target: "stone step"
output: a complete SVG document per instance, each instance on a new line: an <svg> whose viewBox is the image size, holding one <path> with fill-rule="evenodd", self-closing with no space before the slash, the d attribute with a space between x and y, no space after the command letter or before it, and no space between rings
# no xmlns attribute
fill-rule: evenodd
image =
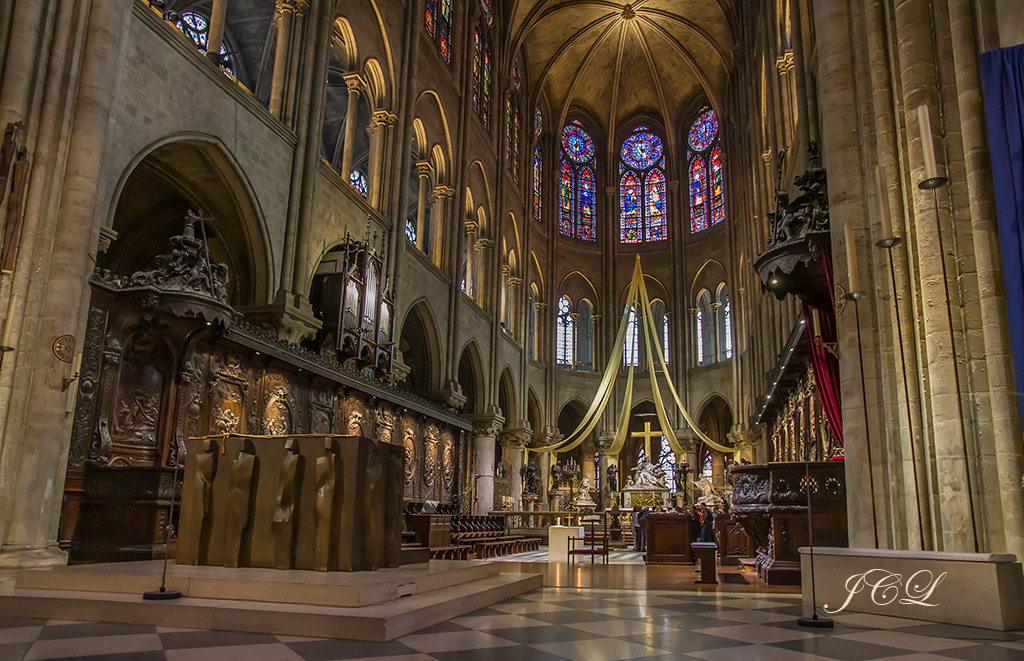
<svg viewBox="0 0 1024 661"><path fill-rule="evenodd" d="M332 638L371 641L387 641L540 588L543 582L541 574L503 573L386 602L363 607L343 607L247 600L187 597L171 601L143 601L139 593L133 593L17 588L10 594L0 596L0 616L10 616L158 625L172 627L270 633L280 635Z"/></svg>

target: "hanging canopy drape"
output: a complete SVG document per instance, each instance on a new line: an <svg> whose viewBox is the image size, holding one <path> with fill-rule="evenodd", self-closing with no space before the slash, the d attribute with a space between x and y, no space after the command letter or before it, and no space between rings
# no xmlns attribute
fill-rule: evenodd
<svg viewBox="0 0 1024 661"><path fill-rule="evenodd" d="M560 442L546 446L528 449L534 452L552 451L556 454L569 451L580 445L594 430L612 397L614 383L619 370L618 357L622 355L626 336L630 307L635 310L637 321L642 324L645 341L645 353L654 402L661 429L672 450L680 455L685 451L676 438L664 404L655 367L657 361L675 403L695 435L708 446L725 453L734 453L736 449L715 442L700 430L685 407L670 377L658 334L638 255L636 259L632 280L627 294L626 307L627 313L623 315L605 370L594 399L576 429ZM631 410L634 378L634 368L631 364L627 369L627 375L623 403L614 440L608 452L612 456L618 455L629 435L628 424Z"/></svg>
<svg viewBox="0 0 1024 661"><path fill-rule="evenodd" d="M1024 44L983 53L981 57L990 152L993 169L1000 245L1005 286L1005 293L1020 415L1024 417L1024 369Z"/></svg>

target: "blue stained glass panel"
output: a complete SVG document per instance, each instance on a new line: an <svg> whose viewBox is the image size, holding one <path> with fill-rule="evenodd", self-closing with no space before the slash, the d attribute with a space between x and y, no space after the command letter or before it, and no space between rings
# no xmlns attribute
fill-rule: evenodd
<svg viewBox="0 0 1024 661"><path fill-rule="evenodd" d="M724 195L724 174L720 147L716 146L712 152L710 158L711 180L711 225L717 225L725 220Z"/></svg>
<svg viewBox="0 0 1024 661"><path fill-rule="evenodd" d="M595 185L593 173L589 167L585 167L579 173L579 225L578 238L591 241L596 240L596 225L595 212L596 206Z"/></svg>
<svg viewBox="0 0 1024 661"><path fill-rule="evenodd" d="M641 127L626 139L621 150L622 160L629 166L638 170L642 170L651 167L662 157L663 149L662 142L657 136Z"/></svg>
<svg viewBox="0 0 1024 661"><path fill-rule="evenodd" d="M645 213L646 217L646 241L650 242L667 240L666 188L665 177L660 170L654 169L647 176L645 187L647 208Z"/></svg>
<svg viewBox="0 0 1024 661"><path fill-rule="evenodd" d="M715 138L718 132L719 125L717 117L713 110L709 108L705 108L699 115L697 119L691 127L688 136L688 141L691 148L695 151L700 152L707 149Z"/></svg>
<svg viewBox="0 0 1024 661"><path fill-rule="evenodd" d="M708 219L706 199L706 175L703 158L697 156L692 161L689 170L691 221L691 232L698 232L708 228Z"/></svg>
<svg viewBox="0 0 1024 661"><path fill-rule="evenodd" d="M562 138L562 147L572 160L581 164L588 163L594 158L595 152L595 147L592 139L580 125L572 122L563 129Z"/></svg>
<svg viewBox="0 0 1024 661"><path fill-rule="evenodd" d="M534 136L539 137L543 129L543 116L542 111L539 105L535 109L534 122L535 120L534 129Z"/></svg>
<svg viewBox="0 0 1024 661"><path fill-rule="evenodd" d="M641 227L640 184L635 174L630 170L622 178L620 184L620 239L622 243L637 243L641 241Z"/></svg>
<svg viewBox="0 0 1024 661"><path fill-rule="evenodd" d="M573 216L572 212L573 194L573 172L571 167L567 161L563 160L560 171L559 182L559 229L562 235L573 236Z"/></svg>

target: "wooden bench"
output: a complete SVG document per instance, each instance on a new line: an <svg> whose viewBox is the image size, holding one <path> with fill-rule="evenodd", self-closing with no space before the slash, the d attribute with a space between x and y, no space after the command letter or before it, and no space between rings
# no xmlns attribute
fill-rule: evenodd
<svg viewBox="0 0 1024 661"><path fill-rule="evenodd" d="M470 545L454 545L450 546L430 548L431 559L456 560L468 560L469 553L472 548Z"/></svg>
<svg viewBox="0 0 1024 661"><path fill-rule="evenodd" d="M512 537L489 541L477 542L474 546L474 551L478 558L483 559L524 552L539 550L540 542L540 538Z"/></svg>
<svg viewBox="0 0 1024 661"><path fill-rule="evenodd" d="M691 544L691 549L700 565L700 577L697 582L704 584L717 584L717 544L713 542L695 542Z"/></svg>

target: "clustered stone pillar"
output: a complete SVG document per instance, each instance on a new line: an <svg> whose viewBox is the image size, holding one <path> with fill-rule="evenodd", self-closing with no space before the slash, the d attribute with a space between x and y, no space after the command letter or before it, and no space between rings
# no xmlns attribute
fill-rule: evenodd
<svg viewBox="0 0 1024 661"><path fill-rule="evenodd" d="M348 74L344 77L348 90L348 100L346 111L341 167L340 172L346 179L351 175L355 136L358 113L358 103L363 84L360 78L354 74Z"/></svg>
<svg viewBox="0 0 1024 661"><path fill-rule="evenodd" d="M370 134L369 184L369 194L368 199L371 206L375 209L380 209L383 181L384 164L386 136L389 119L389 113L383 109L372 112L371 122L366 131Z"/></svg>
<svg viewBox="0 0 1024 661"><path fill-rule="evenodd" d="M219 56L223 41L228 0L214 0L211 11L211 18L209 24L207 35L207 57L214 61L219 63Z"/></svg>
<svg viewBox="0 0 1024 661"><path fill-rule="evenodd" d="M525 430L515 430L506 436L505 452L510 456L510 490L514 501L513 510L523 510L523 486L522 475L526 452L527 439Z"/></svg>
<svg viewBox="0 0 1024 661"><path fill-rule="evenodd" d="M274 19L276 23L277 33L269 110L272 115L284 121L290 116L285 102L288 79L295 80L294 71L297 67L299 58L295 48L294 29L297 18L305 15L309 9L309 0L277 0Z"/></svg>
<svg viewBox="0 0 1024 661"><path fill-rule="evenodd" d="M475 461L474 465L475 499L472 512L477 515L484 515L494 508L494 485L496 442L500 421L492 420L474 428L471 438L473 445Z"/></svg>
<svg viewBox="0 0 1024 661"><path fill-rule="evenodd" d="M430 198L432 234L431 239L430 253L436 266L445 269L444 229L447 225L449 202L454 196L454 189L445 185L436 185Z"/></svg>
<svg viewBox="0 0 1024 661"><path fill-rule="evenodd" d="M428 248L426 234L426 218L428 203L428 190L430 186L430 176L433 168L429 162L424 160L416 163L418 174L418 193L416 223L416 245L423 253L428 253Z"/></svg>

